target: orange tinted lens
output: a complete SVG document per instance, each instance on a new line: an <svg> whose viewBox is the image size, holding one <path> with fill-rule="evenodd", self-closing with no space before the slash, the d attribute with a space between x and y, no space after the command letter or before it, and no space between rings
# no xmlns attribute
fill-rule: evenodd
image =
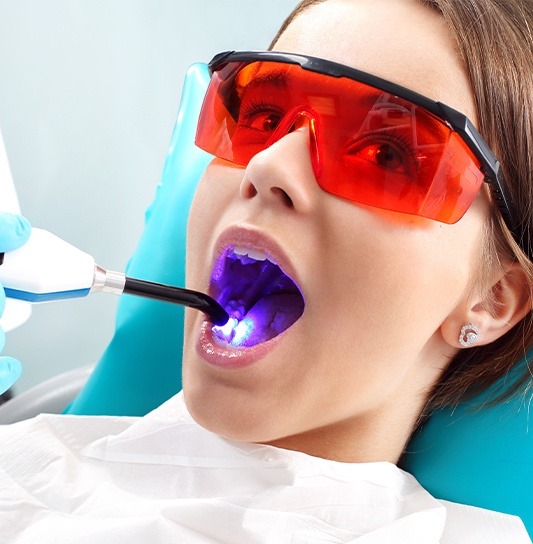
<svg viewBox="0 0 533 544"><path fill-rule="evenodd" d="M298 116L304 115L312 121L309 125L312 138L311 156L318 183L325 191L354 202L451 223L460 219L475 198L483 179L479 164L464 141L436 116L411 102L346 77L338 78L302 69L299 65L276 62L262 62L242 63L230 62L214 73L200 115L196 142L199 147L221 158L244 166L255 155L291 131Z"/></svg>

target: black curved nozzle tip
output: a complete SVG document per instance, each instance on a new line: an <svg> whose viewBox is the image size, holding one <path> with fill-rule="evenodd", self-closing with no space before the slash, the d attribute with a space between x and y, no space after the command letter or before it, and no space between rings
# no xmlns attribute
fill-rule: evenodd
<svg viewBox="0 0 533 544"><path fill-rule="evenodd" d="M226 311L215 299L204 293L177 287L126 277L125 280L124 293L131 294L152 299L165 301L193 308L201 311L207 315L214 325L221 326L225 325L229 319L229 315Z"/></svg>
<svg viewBox="0 0 533 544"><path fill-rule="evenodd" d="M229 315L219 303L212 299L214 303L210 306L210 311L204 311L210 318L214 325L219 326L223 326L227 324L229 320Z"/></svg>

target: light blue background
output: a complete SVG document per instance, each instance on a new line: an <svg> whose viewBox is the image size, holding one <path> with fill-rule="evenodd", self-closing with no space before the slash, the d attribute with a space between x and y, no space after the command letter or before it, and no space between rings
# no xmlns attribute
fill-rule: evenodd
<svg viewBox="0 0 533 544"><path fill-rule="evenodd" d="M177 112L184 73L192 62L209 60L217 52L228 49L264 49L297 0L0 0L0 121L22 210L35 226L48 229L91 255L104 267L122 272L143 230L144 210L151 200L158 181ZM56 374L95 361L103 351L113 332L116 297L97 293L85 299L35 306L31 320L8 335L4 353L20 358L26 370L14 390L21 391Z"/></svg>

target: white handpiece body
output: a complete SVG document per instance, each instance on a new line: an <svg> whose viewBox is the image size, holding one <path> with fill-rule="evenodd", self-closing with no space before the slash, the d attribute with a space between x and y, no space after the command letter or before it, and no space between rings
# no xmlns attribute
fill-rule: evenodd
<svg viewBox="0 0 533 544"><path fill-rule="evenodd" d="M0 267L0 283L4 286L7 297L34 302L43 302L60 299L81 297L88 295L93 283L95 271L95 262L92 256L82 251L49 232L38 228L32 228L30 239L26 244L16 250L5 253L3 263Z"/></svg>
<svg viewBox="0 0 533 544"><path fill-rule="evenodd" d="M94 258L49 232L38 228L33 228L28 242L18 249L5 253L3 264L0 264L0 282L4 287L7 297L36 303L63 299L84 297L92 292L105 292L119 295L123 293L181 305L197 309L207 314L214 324L225 325L230 317L224 308L207 294L178 287L126 277L123 273L107 270L95 264Z"/></svg>
<svg viewBox="0 0 533 544"><path fill-rule="evenodd" d="M0 212L6 212L20 214L20 207L15 188L1 131L0 129ZM4 311L0 318L0 326L5 332L15 329L26 321L31 316L31 304L20 300L8 299L7 298Z"/></svg>

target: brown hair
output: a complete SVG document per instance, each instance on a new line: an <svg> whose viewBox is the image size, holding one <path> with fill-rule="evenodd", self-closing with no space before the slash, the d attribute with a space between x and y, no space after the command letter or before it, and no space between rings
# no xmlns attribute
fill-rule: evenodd
<svg viewBox="0 0 533 544"><path fill-rule="evenodd" d="M456 40L458 50L469 76L474 95L480 132L499 159L518 211L518 215L526 233L533 232L533 35L533 0L419 0L436 10L443 16ZM425 413L440 406L453 405L485 389L507 374L526 354L527 350L533 343L533 320L530 312L522 321L499 339L489 345L460 350L450 363L428 397ZM483 284L493 266L500 261L519 261L529 281L529 286L533 286L533 265L513 239L499 215L495 212L485 229L479 284ZM518 392L530 390L533 371L525 361L524 367L493 400L500 401ZM272 45L298 15L312 6L328 0L302 0L284 22L273 41Z"/></svg>

